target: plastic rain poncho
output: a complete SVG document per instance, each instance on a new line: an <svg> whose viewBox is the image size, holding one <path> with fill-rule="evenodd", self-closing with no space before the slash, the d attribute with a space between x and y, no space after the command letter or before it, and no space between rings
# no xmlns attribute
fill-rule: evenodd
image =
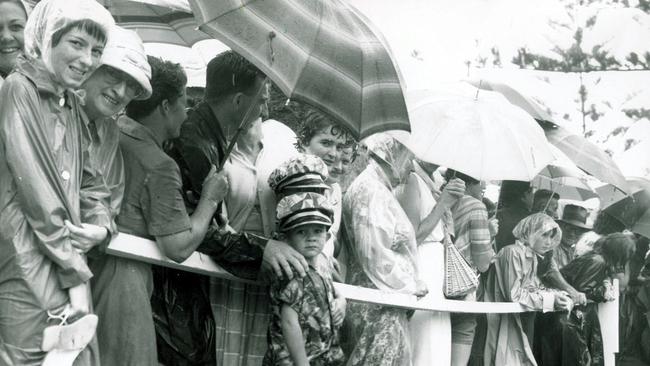
<svg viewBox="0 0 650 366"><path fill-rule="evenodd" d="M343 222L342 229L350 260L346 282L359 286L379 289L385 291L411 294L415 293L417 275L416 240L414 228L392 192L393 186L409 174L401 174L406 167L403 162L409 162L412 157L404 147L387 135L371 136L367 142L370 151L390 167L391 174L386 174L382 168L373 160L348 189L343 201ZM344 350L350 357L347 365L409 365L411 357L407 310L350 302L342 335Z"/></svg>
<svg viewBox="0 0 650 366"><path fill-rule="evenodd" d="M525 218L512 230L517 242L500 250L479 289L479 299L490 302L517 302L532 312L517 314L487 314L487 333L484 354L485 365L536 365L529 340L532 336L534 325L535 311L551 311L554 307L555 295L558 290L544 288L538 273L541 257L531 249L531 244L535 242L546 232L554 230L552 238L553 244L551 248L560 244L561 230L551 217L542 213L536 213Z"/></svg>
<svg viewBox="0 0 650 366"><path fill-rule="evenodd" d="M47 321L47 311L60 312L68 302L67 288L86 282L92 275L83 258L72 245L64 219L78 225L82 222L110 228L110 216L107 208L109 195L102 178L95 173L86 160L87 132L80 121L81 107L78 97L71 91L62 92L41 60L18 57L16 71L7 78L0 91L0 254L0 341L13 365L39 365L45 355L39 348L45 325L59 324ZM47 38L57 29L80 17L84 8L86 17L95 20L98 9L86 4L92 1L66 0L54 0L66 10L62 13L54 10L52 1L41 2L35 9L36 18L30 18L28 25L38 19L57 25L30 25L31 32L26 32L26 42L32 46L52 43ZM92 365L96 359L87 349L78 357L76 365Z"/></svg>

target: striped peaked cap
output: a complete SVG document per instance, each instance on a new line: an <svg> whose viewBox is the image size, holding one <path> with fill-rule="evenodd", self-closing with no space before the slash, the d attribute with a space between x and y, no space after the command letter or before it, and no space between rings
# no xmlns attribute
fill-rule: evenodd
<svg viewBox="0 0 650 366"><path fill-rule="evenodd" d="M333 211L326 197L320 194L311 192L300 193L289 195L281 199L277 205L276 209L279 232L286 232L300 226L310 224L317 224L326 226L328 229L333 223Z"/></svg>
<svg viewBox="0 0 650 366"><path fill-rule="evenodd" d="M277 195L287 188L318 188L327 189L330 187L324 182L328 175L327 167L322 159L314 155L308 154L300 154L291 158L280 165L271 173L268 179L268 183Z"/></svg>

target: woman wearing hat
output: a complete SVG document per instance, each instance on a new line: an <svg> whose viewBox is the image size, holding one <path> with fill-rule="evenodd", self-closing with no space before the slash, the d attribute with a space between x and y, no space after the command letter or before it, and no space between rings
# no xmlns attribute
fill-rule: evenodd
<svg viewBox="0 0 650 366"><path fill-rule="evenodd" d="M101 201L107 194L101 177L94 176L84 150L86 133L81 122L81 102L75 91L98 65L107 34L114 22L109 12L96 2L76 0L43 0L35 7L25 26L25 55L17 58L14 72L7 77L0 91L0 186L4 188L0 193L0 249L4 255L0 267L0 336L11 364L34 365L44 363L46 351L52 348L48 356L67 352L58 364L71 363L79 352L67 349L56 339L46 347L42 343L45 327L69 323L72 330L82 320L93 319L91 314L74 323L69 320L88 313L90 301L87 284L92 275L80 250L105 240L111 227L109 210ZM87 348L77 360L77 364L94 364L97 360ZM88 326L85 336L93 336L94 326ZM78 230L72 233L66 223L71 221ZM88 343L89 338L80 343Z"/></svg>
<svg viewBox="0 0 650 366"><path fill-rule="evenodd" d="M135 32L114 25L111 29L98 69L86 80L82 87L86 94L84 110L91 138L89 150L94 167L101 173L110 192L111 214L113 218L119 213L124 191L124 165L119 147L120 131L115 117L133 100L143 100L151 97L152 90L150 82L151 70L141 40ZM89 266L94 275L91 281L93 300L96 314L100 317L97 330L101 364L109 365L147 364L146 358L149 352L144 351L141 343L137 342L148 327L141 320L145 313L137 304L138 297L129 293L127 289L135 287L133 283L140 283L145 275L147 265L139 262L108 255L100 247L89 253ZM120 302L127 300L138 310L125 315ZM151 323L151 318L143 320Z"/></svg>
<svg viewBox="0 0 650 366"><path fill-rule="evenodd" d="M393 292L420 295L426 294L426 287L418 280L416 235L412 224L392 192L394 188L407 180L411 170L413 155L401 144L387 134L376 134L366 140L371 157L370 164L349 187L343 202L343 224L350 257L350 265L347 277L349 284ZM348 365L406 365L411 363L411 347L407 310L353 302L348 304L346 317L348 321L343 341L344 349L349 356Z"/></svg>
<svg viewBox="0 0 650 366"><path fill-rule="evenodd" d="M517 302L530 311L549 311L555 309L568 309L572 300L561 291L544 288L538 273L539 261L544 255L558 245L562 234L560 228L551 217L541 213L535 213L521 220L512 232L517 240L515 244L507 246L500 250L479 289L479 299L490 302ZM487 314L487 332L484 355L485 365L536 365L529 339L532 336L535 312L519 314Z"/></svg>

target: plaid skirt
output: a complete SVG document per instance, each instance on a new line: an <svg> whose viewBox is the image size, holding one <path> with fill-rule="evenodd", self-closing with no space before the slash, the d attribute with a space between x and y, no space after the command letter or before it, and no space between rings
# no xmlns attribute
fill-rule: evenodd
<svg viewBox="0 0 650 366"><path fill-rule="evenodd" d="M210 301L215 322L216 364L231 366L261 366L267 348L267 333L270 317L269 295L267 286L254 285L219 279L211 278L210 285Z"/></svg>

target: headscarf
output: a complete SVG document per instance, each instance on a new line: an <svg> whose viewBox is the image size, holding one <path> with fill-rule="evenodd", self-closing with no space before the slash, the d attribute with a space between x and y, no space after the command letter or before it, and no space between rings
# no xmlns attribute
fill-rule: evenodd
<svg viewBox="0 0 650 366"><path fill-rule="evenodd" d="M115 24L114 20L110 13L95 0L42 0L35 6L30 15L25 26L24 34L25 46L25 55L31 59L41 59L44 63L49 72L53 72L51 56L52 48L52 38L55 33L69 25L70 23L86 19L89 19L97 23L104 31L108 38L110 28Z"/></svg>
<svg viewBox="0 0 650 366"><path fill-rule="evenodd" d="M367 147L369 152L376 158L380 159L390 167L391 175L389 178L392 182L401 180L401 166L398 166L399 163L408 162L412 161L415 156L413 154L408 148L386 133L378 133L370 136L364 140L364 143Z"/></svg>
<svg viewBox="0 0 650 366"><path fill-rule="evenodd" d="M532 242L534 242L545 233L556 228L556 232L552 238L555 246L560 244L562 234L559 225L549 216L543 213L535 213L524 218L517 224L513 230L513 234L516 239L523 244L530 247Z"/></svg>

